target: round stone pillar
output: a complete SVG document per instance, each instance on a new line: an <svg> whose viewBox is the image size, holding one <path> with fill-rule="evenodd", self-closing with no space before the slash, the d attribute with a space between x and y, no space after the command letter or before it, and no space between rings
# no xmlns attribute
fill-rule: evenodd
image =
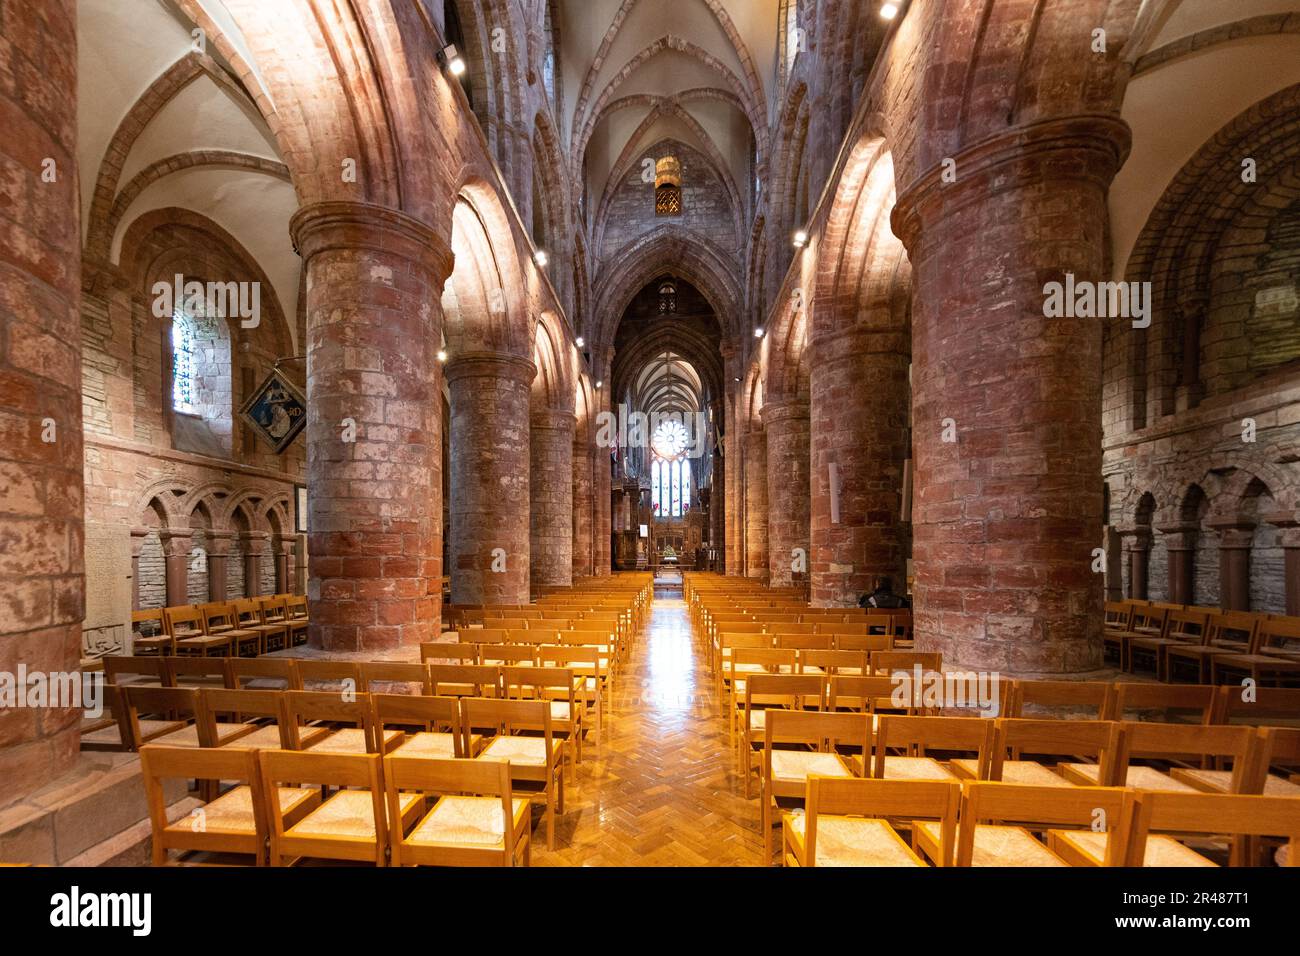
<svg viewBox="0 0 1300 956"><path fill-rule="evenodd" d="M530 525L530 576L534 592L538 586L571 586L573 570L573 447L575 420L572 410L547 409L532 412L530 432L530 474L531 496Z"/></svg>
<svg viewBox="0 0 1300 956"><path fill-rule="evenodd" d="M5 5L0 18L0 57L4 82L0 84L0 165L4 170L0 223L0 407L0 592L5 598L0 616L0 671L15 675L20 667L50 675L79 671L85 598L83 554L83 456L79 296L81 245L76 161L77 105L76 3L70 0ZM80 713L73 707L8 708L0 717L0 807L69 770L78 755Z"/></svg>
<svg viewBox="0 0 1300 956"><path fill-rule="evenodd" d="M764 404L761 414L765 432L767 457L766 470L767 479L769 583L774 587L791 587L796 568L806 572L809 560L809 471L810 437L809 405L801 400Z"/></svg>
<svg viewBox="0 0 1300 956"><path fill-rule="evenodd" d="M913 381L915 628L919 648L943 652L944 664L1020 676L1060 675L1090 671L1101 667L1102 577L1090 569L1102 526L1101 396L1103 323L1130 320L1047 316L1048 285L1105 281L1107 190L1127 151L1131 134L1119 118L1080 116L1036 122L981 141L954 156L956 179L944 175L949 165L936 166L900 196L893 214L894 230L907 247L913 272Z"/></svg>
<svg viewBox="0 0 1300 956"><path fill-rule="evenodd" d="M744 445L745 471L745 538L746 554L745 573L747 577L763 580L768 578L768 491L766 434L760 429L753 429L745 437Z"/></svg>
<svg viewBox="0 0 1300 956"><path fill-rule="evenodd" d="M909 400L908 371L910 344L907 330L893 315L875 317L871 325L818 336L810 345L811 604L822 607L855 606L862 594L871 592L876 576L890 576L896 593L903 593L906 565L901 522L904 462L909 456L908 405Z"/></svg>
<svg viewBox="0 0 1300 956"><path fill-rule="evenodd" d="M744 464L738 430L736 410L739 397L740 356L735 346L723 345L720 350L724 360L725 390L723 436L721 442L726 462L724 466L724 498L723 503L725 534L725 575L744 576L745 556L742 549L743 491L742 479Z"/></svg>
<svg viewBox="0 0 1300 956"><path fill-rule="evenodd" d="M572 578L590 577L593 573L593 453L585 434L576 439L572 446L572 550Z"/></svg>
<svg viewBox="0 0 1300 956"><path fill-rule="evenodd" d="M594 523L593 532L594 546L593 550L594 574L598 576L606 576L612 573L612 492L611 447L598 445L594 451L593 471ZM606 352L603 361L594 373L596 380L604 383L594 391L596 415L604 414L602 420L608 417L611 412L609 384L614 351L611 347Z"/></svg>
<svg viewBox="0 0 1300 956"><path fill-rule="evenodd" d="M310 645L330 651L378 651L434 639L438 631L441 600L441 372L434 355L441 335L440 295L453 260L448 244L426 225L398 211L362 203L325 203L304 207L291 220L291 231L306 273L308 388L307 461Z"/></svg>
<svg viewBox="0 0 1300 956"><path fill-rule="evenodd" d="M451 410L451 535L450 546L452 603L460 604L527 604L530 600L530 385L537 369L530 360L513 354L493 352L469 352L453 356L446 368Z"/></svg>

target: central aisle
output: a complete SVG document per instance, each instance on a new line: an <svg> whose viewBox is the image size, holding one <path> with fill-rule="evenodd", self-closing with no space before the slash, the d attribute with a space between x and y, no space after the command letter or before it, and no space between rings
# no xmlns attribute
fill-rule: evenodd
<svg viewBox="0 0 1300 956"><path fill-rule="evenodd" d="M584 747L584 761L566 784L564 815L559 822L556 852L546 852L545 823L534 830L532 865L641 866L712 866L759 865L762 856L757 800L746 800L713 684L700 648L693 646L689 617L679 591L657 591L647 629L637 638L628 660L615 679L605 721L605 734L598 747L590 734Z"/></svg>

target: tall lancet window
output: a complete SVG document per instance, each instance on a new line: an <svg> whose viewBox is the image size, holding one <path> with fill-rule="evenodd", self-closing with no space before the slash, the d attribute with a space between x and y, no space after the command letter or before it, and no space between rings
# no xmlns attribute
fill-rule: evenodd
<svg viewBox="0 0 1300 956"><path fill-rule="evenodd" d="M682 183L681 166L678 160L670 155L657 160L656 171L655 207L657 216L679 216L682 211L682 198L681 187Z"/></svg>
<svg viewBox="0 0 1300 956"><path fill-rule="evenodd" d="M651 476L652 514L659 519L678 518L689 512L691 505L691 468L686 453L690 443L689 435L681 422L674 420L664 421L656 430L651 441L653 457Z"/></svg>
<svg viewBox="0 0 1300 956"><path fill-rule="evenodd" d="M173 408L177 411L191 414L195 413L195 324L193 319L178 308L173 314L172 331L173 365Z"/></svg>

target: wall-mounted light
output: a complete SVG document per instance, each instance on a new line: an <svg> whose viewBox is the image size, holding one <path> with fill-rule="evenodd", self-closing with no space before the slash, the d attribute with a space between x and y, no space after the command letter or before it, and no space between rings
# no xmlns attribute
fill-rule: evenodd
<svg viewBox="0 0 1300 956"><path fill-rule="evenodd" d="M879 14L882 19L889 20L894 19L899 11L899 5L894 2L886 2L880 7Z"/></svg>
<svg viewBox="0 0 1300 956"><path fill-rule="evenodd" d="M446 363L448 356L445 350L440 349L437 353L437 360L441 363Z"/></svg>
<svg viewBox="0 0 1300 956"><path fill-rule="evenodd" d="M808 236L807 232L803 230L798 230L793 237L793 244L795 248L802 248L808 243Z"/></svg>
<svg viewBox="0 0 1300 956"><path fill-rule="evenodd" d="M754 329L754 336L757 340L763 338L764 334L764 330L761 326Z"/></svg>
<svg viewBox="0 0 1300 956"><path fill-rule="evenodd" d="M734 377L733 381L737 383L741 382L741 378L739 376L735 376L737 377Z"/></svg>
<svg viewBox="0 0 1300 956"><path fill-rule="evenodd" d="M601 388L603 384L603 380L597 380L594 387L597 389Z"/></svg>
<svg viewBox="0 0 1300 956"><path fill-rule="evenodd" d="M458 77L462 75L466 72L466 66L465 62L454 44L450 44L442 50L442 55L445 61L448 71L453 75Z"/></svg>
<svg viewBox="0 0 1300 956"><path fill-rule="evenodd" d="M547 265L549 260L547 253L543 250L539 249L534 252L534 260L537 266L544 269Z"/></svg>
<svg viewBox="0 0 1300 956"><path fill-rule="evenodd" d="M575 337L575 343L577 347L581 349L581 348L585 347L585 339L581 336Z"/></svg>

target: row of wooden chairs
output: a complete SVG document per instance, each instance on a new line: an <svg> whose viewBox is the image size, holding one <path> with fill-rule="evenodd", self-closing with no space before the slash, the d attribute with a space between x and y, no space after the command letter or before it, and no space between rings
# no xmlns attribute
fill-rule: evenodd
<svg viewBox="0 0 1300 956"><path fill-rule="evenodd" d="M1124 670L1132 672L1148 665L1158 679L1169 682L1188 674L1197 682L1219 683L1246 677L1258 683L1300 684L1300 618L1153 603L1127 601L1107 603L1104 641L1106 650L1113 653Z"/></svg>
<svg viewBox="0 0 1300 956"><path fill-rule="evenodd" d="M781 647L773 647L765 643L763 635L736 636L738 642L727 646L725 669L718 674L719 701L726 701L730 692L738 696L744 693L746 678L751 675L770 674L816 674L835 673L863 675L892 674L898 671L910 672L919 667L924 672L941 671L942 655L936 652L880 650L864 650Z"/></svg>
<svg viewBox="0 0 1300 956"><path fill-rule="evenodd" d="M263 691L130 686L120 692L141 756L156 748L302 751L330 755L394 755L413 758L498 760L510 762L519 792L529 791L541 800L548 825L548 846L554 847L556 813L564 813L564 766L573 764L585 730L581 705L570 695L562 714L556 711L560 701L542 698L430 696L399 694L345 694L302 691ZM506 676L506 681L539 689L563 684L572 676L516 673Z"/></svg>
<svg viewBox="0 0 1300 956"><path fill-rule="evenodd" d="M1001 782L835 778L812 774L805 784L802 809L782 813L782 861L785 866L948 866L1150 866L1207 865L1209 861L1185 847L1175 836L1277 837L1285 841L1288 866L1300 866L1300 799L1259 795L1181 793L1089 786L1063 790ZM1012 858L1004 849L1014 844L1019 852Z"/></svg>
<svg viewBox="0 0 1300 956"><path fill-rule="evenodd" d="M132 612L132 653L136 655L178 655L189 654L201 656L256 655L305 643L307 639L308 617L306 598L300 595L277 596L139 610Z"/></svg>
<svg viewBox="0 0 1300 956"><path fill-rule="evenodd" d="M1268 772L1271 763L1300 766L1300 728L1187 725L1108 721L1052 721L1000 718L916 716L774 709L766 711L761 740L754 740L760 755L760 815L768 861L772 858L772 827L779 814L804 797L809 775L907 780L996 780L1028 786L1058 788L1122 786L1176 792L1265 793L1300 801L1300 783ZM984 848L1010 865L1038 856L1038 849L1017 838L1013 843L994 843Z"/></svg>

